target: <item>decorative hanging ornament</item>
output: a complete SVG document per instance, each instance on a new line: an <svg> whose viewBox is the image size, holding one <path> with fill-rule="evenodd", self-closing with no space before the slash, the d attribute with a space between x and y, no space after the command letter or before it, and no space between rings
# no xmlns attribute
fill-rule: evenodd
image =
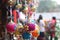
<svg viewBox="0 0 60 40"><path fill-rule="evenodd" d="M16 37L17 35L21 35L23 32L23 25L20 23L18 23L16 29L15 33Z"/></svg>
<svg viewBox="0 0 60 40"><path fill-rule="evenodd" d="M22 8L22 4L17 4L16 7L18 9Z"/></svg>
<svg viewBox="0 0 60 40"><path fill-rule="evenodd" d="M23 21L24 23L25 19L25 14L24 14L21 12L19 12L19 20Z"/></svg>
<svg viewBox="0 0 60 40"><path fill-rule="evenodd" d="M16 30L19 30L20 28L23 29L23 25L20 23L18 23L17 26Z"/></svg>
<svg viewBox="0 0 60 40"><path fill-rule="evenodd" d="M31 34L27 32L23 32L22 36L24 40L25 39L30 39Z"/></svg>
<svg viewBox="0 0 60 40"><path fill-rule="evenodd" d="M10 13L11 21L6 25L7 30L9 33L13 33L16 29L16 25L12 20L13 19L12 14L12 6L10 6Z"/></svg>
<svg viewBox="0 0 60 40"><path fill-rule="evenodd" d="M35 12L36 8L35 6L32 6L31 9L32 12Z"/></svg>
<svg viewBox="0 0 60 40"><path fill-rule="evenodd" d="M26 5L23 11L24 13L28 13L28 7Z"/></svg>
<svg viewBox="0 0 60 40"><path fill-rule="evenodd" d="M35 29L36 30L32 31L32 36L34 37L38 37L39 35L39 27L36 23L35 25Z"/></svg>
<svg viewBox="0 0 60 40"><path fill-rule="evenodd" d="M8 3L8 5L13 6L14 5L14 1L13 0L9 0Z"/></svg>
<svg viewBox="0 0 60 40"><path fill-rule="evenodd" d="M34 37L38 37L39 36L38 31L39 30L34 30L32 33L33 38Z"/></svg>
<svg viewBox="0 0 60 40"><path fill-rule="evenodd" d="M24 25L24 29L25 31L29 30L29 26L28 25Z"/></svg>
<svg viewBox="0 0 60 40"><path fill-rule="evenodd" d="M14 23L17 23L17 14L16 9L12 11L14 17L13 20L14 18Z"/></svg>
<svg viewBox="0 0 60 40"><path fill-rule="evenodd" d="M26 0L28 4L33 1L31 0Z"/></svg>
<svg viewBox="0 0 60 40"><path fill-rule="evenodd" d="M18 18L18 21L15 33L16 36L22 34L23 30L23 26L20 22L19 16ZM20 17L19 13L20 15L19 10L17 10L18 14L18 17L19 15Z"/></svg>
<svg viewBox="0 0 60 40"><path fill-rule="evenodd" d="M15 31L16 29L16 25L12 20L6 25L7 31L7 32L11 33Z"/></svg>
<svg viewBox="0 0 60 40"><path fill-rule="evenodd" d="M31 23L26 24L28 25L29 32L30 31L36 30L35 29L35 24Z"/></svg>

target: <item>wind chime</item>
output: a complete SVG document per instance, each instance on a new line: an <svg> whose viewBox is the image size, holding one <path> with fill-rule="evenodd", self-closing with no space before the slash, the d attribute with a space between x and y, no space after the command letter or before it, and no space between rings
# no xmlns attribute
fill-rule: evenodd
<svg viewBox="0 0 60 40"><path fill-rule="evenodd" d="M16 11L18 15L17 21L17 25L15 33L14 33L17 38L17 40L21 40L23 39L19 37L22 37L23 27L22 23L20 21L20 11L21 13L20 9L22 8L21 0L17 0L16 3L17 1L16 10Z"/></svg>
<svg viewBox="0 0 60 40"><path fill-rule="evenodd" d="M22 7L21 0L17 0L17 7L16 5L17 10L16 10L18 15L18 19L17 26L19 28L23 28L22 23L20 23L20 17L19 19L20 14L20 10Z"/></svg>
<svg viewBox="0 0 60 40"><path fill-rule="evenodd" d="M20 15L20 12L23 12L25 14L26 20L28 24L27 24L29 32L30 31L36 30L35 29L35 24L31 23L29 23L29 19L31 16L34 11L35 13L35 8L37 8L33 5L28 3L31 2L33 0L24 0L25 4L22 3L22 0L16 0L16 7L15 5L16 9L16 10L13 11L12 9L14 5L14 1L10 0L9 3L10 9L9 13L10 11L10 21L11 22L7 23L6 28L7 28L7 32L11 33L15 33L15 31L17 35L19 31L20 34L22 32L23 28L23 26L20 21L20 17L19 19ZM23 8L24 5L24 9L22 11L18 11L22 8ZM13 17L14 18L14 22L13 21ZM12 14L14 16L14 17L13 16L12 18ZM18 15L18 19L17 17ZM22 30L20 30L21 28ZM28 1L29 1L30 2L28 2ZM32 5L32 6L31 7L31 5ZM17 13L16 14L16 12L17 12Z"/></svg>
<svg viewBox="0 0 60 40"><path fill-rule="evenodd" d="M12 7L14 2L11 0L9 2L10 6L9 4L10 8L10 12L9 10L10 14L10 21L11 22L7 23L6 28L7 28L7 32L12 33L15 31L16 25L13 21L12 12Z"/></svg>
<svg viewBox="0 0 60 40"><path fill-rule="evenodd" d="M10 0L8 1L9 5L10 9L9 7L10 11L9 9L10 15L10 21L6 24L7 34L8 32L10 36L10 40L13 40L13 33L15 32L16 28L16 23L13 22L13 10L12 9L14 5L14 1ZM8 14L9 14L9 13L8 12Z"/></svg>

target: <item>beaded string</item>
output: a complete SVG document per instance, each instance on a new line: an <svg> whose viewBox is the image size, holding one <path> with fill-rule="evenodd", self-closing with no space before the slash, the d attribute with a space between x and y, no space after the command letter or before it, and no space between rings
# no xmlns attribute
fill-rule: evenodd
<svg viewBox="0 0 60 40"><path fill-rule="evenodd" d="M10 5L10 11L11 21L12 19L12 7Z"/></svg>

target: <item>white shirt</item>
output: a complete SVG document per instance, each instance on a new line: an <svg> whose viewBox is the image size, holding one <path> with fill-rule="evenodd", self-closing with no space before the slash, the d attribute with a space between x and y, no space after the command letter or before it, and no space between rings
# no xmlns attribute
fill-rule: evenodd
<svg viewBox="0 0 60 40"><path fill-rule="evenodd" d="M44 28L45 24L43 20L40 20L39 23L40 28L40 32L45 32L45 26Z"/></svg>

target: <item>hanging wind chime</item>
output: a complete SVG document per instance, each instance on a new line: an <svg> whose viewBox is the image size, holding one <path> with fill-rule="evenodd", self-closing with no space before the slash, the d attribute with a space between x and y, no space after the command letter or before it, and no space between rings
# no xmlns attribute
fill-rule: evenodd
<svg viewBox="0 0 60 40"><path fill-rule="evenodd" d="M10 8L10 20L9 24L8 22L6 26L7 32L12 33L14 32L16 28L16 24L12 21L13 17L12 16L12 8L13 4L12 6L13 2L14 1L10 0L9 2L10 6L9 4Z"/></svg>
<svg viewBox="0 0 60 40"><path fill-rule="evenodd" d="M17 21L17 25L15 33L16 37L17 35L21 35L23 28L22 22L21 24L20 21L20 11L19 11L22 6L22 4L20 4L21 0L20 1L18 0L17 1L16 9L17 8L16 10L18 15Z"/></svg>

